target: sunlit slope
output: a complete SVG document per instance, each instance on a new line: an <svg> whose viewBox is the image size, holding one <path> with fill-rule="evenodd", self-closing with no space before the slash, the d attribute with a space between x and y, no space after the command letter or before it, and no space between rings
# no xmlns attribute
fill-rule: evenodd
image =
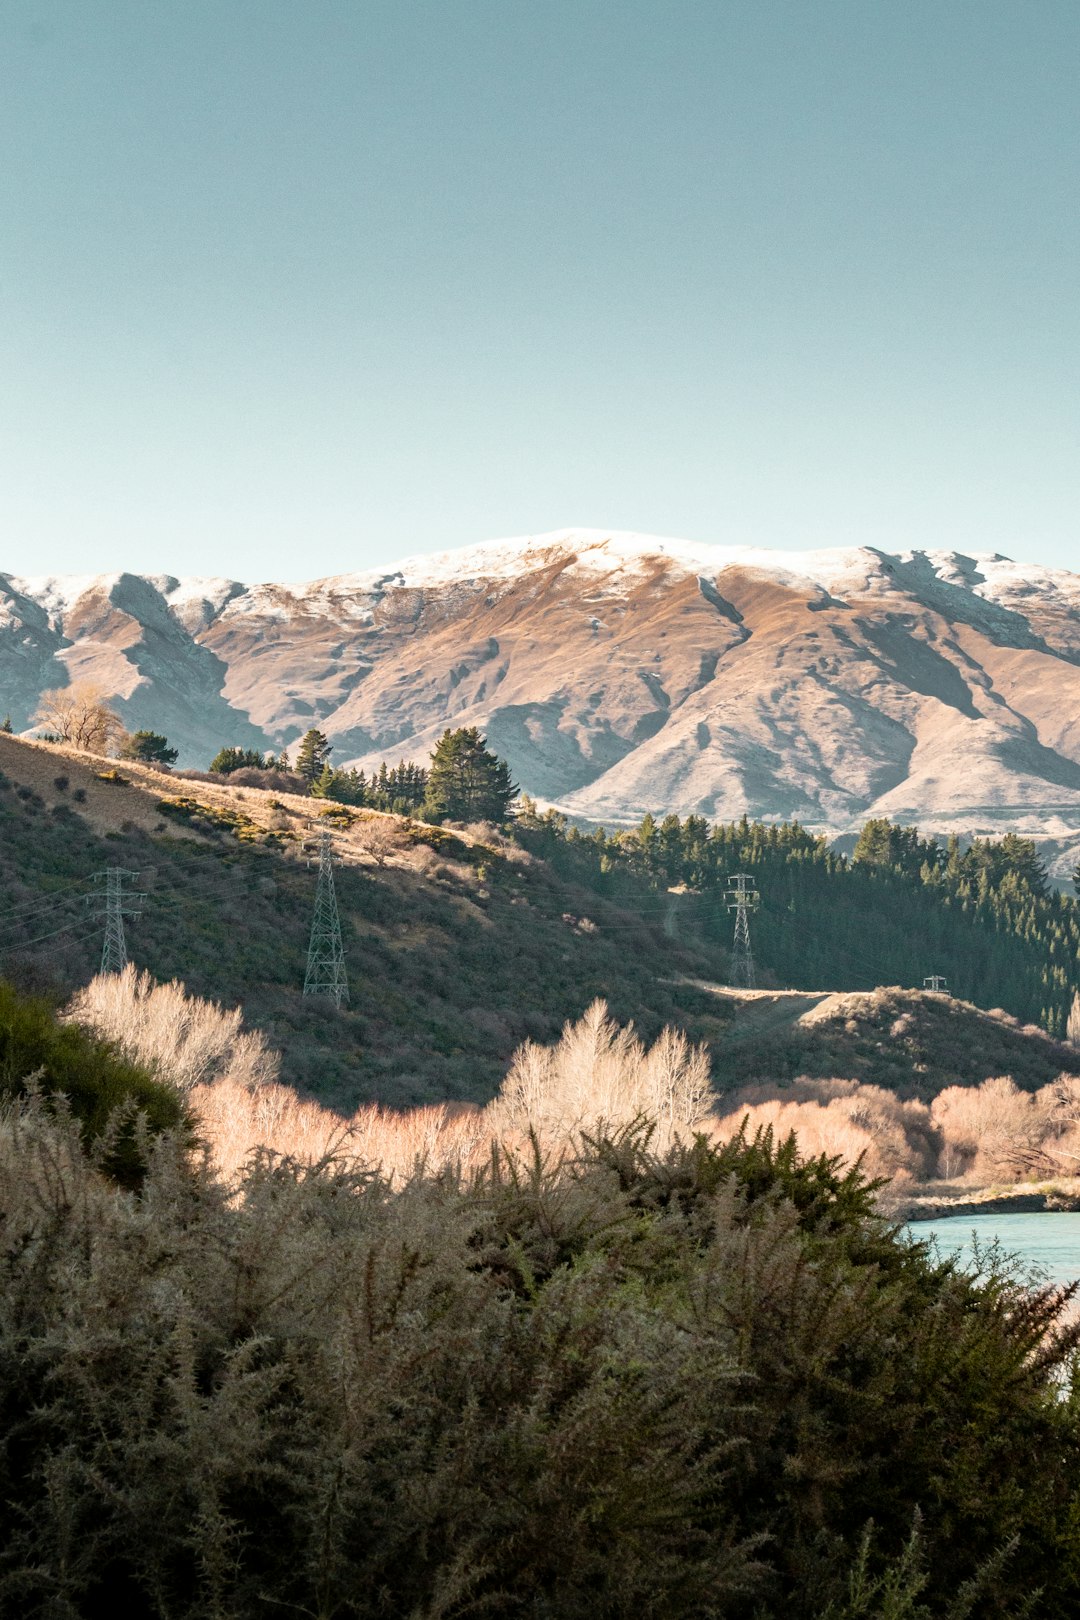
<svg viewBox="0 0 1080 1620"><path fill-rule="evenodd" d="M702 545L647 536L566 530L299 585L112 575L0 581L0 682L17 728L28 724L39 690L76 674L92 676L114 697L127 723L167 732L189 763L205 764L222 743L281 748L315 721L332 737L336 760L372 764L387 755L423 760L446 725L479 724L527 790L588 819L627 823L645 813L788 816L839 832L880 813L947 832L1021 831L1037 837L1061 870L1080 845L1080 575L943 551L888 553L868 547L798 554Z"/></svg>
<svg viewBox="0 0 1080 1620"><path fill-rule="evenodd" d="M725 1027L728 1005L680 980L721 975L725 953L669 940L661 929L554 876L545 863L516 850L395 822L399 844L378 867L363 850L363 822L345 811L335 830L338 854L337 884L352 997L346 1010L301 994L315 885L309 846L320 822L318 801L201 783L0 736L0 971L62 993L90 977L100 958L102 930L92 875L111 866L137 871L142 913L127 922L131 958L160 978L180 977L193 992L235 1004L285 1052L285 1073L322 1099L349 1109L365 1098L400 1104L446 1098L485 1101L494 1093L515 1047L527 1037L550 1040L596 996L606 997L620 1020L634 1019L647 1036L671 1020L715 1044Z"/></svg>

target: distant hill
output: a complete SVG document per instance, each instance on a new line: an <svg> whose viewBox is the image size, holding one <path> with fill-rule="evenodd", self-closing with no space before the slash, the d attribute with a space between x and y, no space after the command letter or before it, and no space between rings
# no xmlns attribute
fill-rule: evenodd
<svg viewBox="0 0 1080 1620"><path fill-rule="evenodd" d="M804 992L738 994L735 1023L717 1050L717 1082L724 1090L760 1085L773 1096L798 1079L856 1079L908 1097L928 1101L947 1084L973 1085L1006 1074L1023 1090L1033 1091L1065 1074L1080 1075L1080 1051L1000 1012L988 1013L956 998L888 986L875 991L820 995Z"/></svg>
<svg viewBox="0 0 1080 1620"><path fill-rule="evenodd" d="M204 765L222 744L280 749L316 722L332 737L336 762L369 765L389 755L422 761L445 726L479 724L527 791L587 821L625 825L647 812L790 819L841 835L874 815L968 836L1013 831L1037 838L1059 878L1080 853L1080 576L988 556L866 548L786 554L598 531L567 531L403 561L395 567L294 585L122 574L27 578L0 575L0 692L18 730L28 725L40 692L78 673L102 684L129 725L167 732L187 764Z"/></svg>
<svg viewBox="0 0 1080 1620"><path fill-rule="evenodd" d="M972 1007L910 992L823 998L851 981L840 954L838 979L802 1004L789 996L772 1023L747 1023L743 999L724 989L729 956L706 896L657 889L650 875L601 869L595 843L552 840L550 828L520 829L525 849L484 831L446 832L383 816L395 846L381 868L364 851L366 821L340 808L338 884L353 998L344 1011L300 994L315 882L304 844L320 823L320 801L202 782L0 735L0 973L63 995L92 976L100 956L101 930L89 875L113 865L136 870L148 898L128 929L132 957L159 978L181 977L193 992L235 1005L285 1053L285 1077L332 1106L350 1110L366 1098L397 1105L444 1099L484 1102L495 1092L514 1048L526 1037L549 1042L598 995L651 1039L667 1021L708 1042L720 1086L805 1073L869 1080L918 1094L1011 1072L1021 1086L1042 1084L1073 1062L1070 1049ZM858 891L881 896L880 933L897 905L887 882Z"/></svg>

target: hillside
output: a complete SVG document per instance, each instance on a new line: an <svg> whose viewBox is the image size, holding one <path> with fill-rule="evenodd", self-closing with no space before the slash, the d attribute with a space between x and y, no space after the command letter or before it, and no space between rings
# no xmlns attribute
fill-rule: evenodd
<svg viewBox="0 0 1080 1620"><path fill-rule="evenodd" d="M787 554L571 529L299 585L114 575L24 579L0 575L0 687L17 729L28 725L39 693L78 674L100 682L129 726L166 731L190 764L204 765L222 743L281 749L315 721L331 735L337 762L370 766L389 754L422 761L445 726L479 724L526 790L584 820L626 824L646 812L798 819L839 834L874 815L967 835L1013 831L1038 838L1059 877L1080 852L1080 576L947 552L886 553L872 548Z"/></svg>
<svg viewBox="0 0 1080 1620"><path fill-rule="evenodd" d="M888 986L869 993L726 992L736 1000L736 1020L715 1054L716 1083L724 1090L760 1085L778 1096L796 1079L854 1078L910 1098L931 1099L947 1084L975 1086L990 1078L1008 1074L1022 1090L1033 1091L1054 1082L1062 1074L1080 1075L1080 1050L1051 1039L1043 1031L999 1013L988 1013L959 999Z"/></svg>
<svg viewBox="0 0 1080 1620"><path fill-rule="evenodd" d="M192 992L235 1005L285 1053L285 1075L302 1090L348 1112L369 1098L399 1105L445 1099L484 1102L494 1094L515 1046L527 1038L549 1042L598 995L650 1040L669 1021L709 1044L719 1086L801 1073L834 1075L923 1092L1012 1072L1020 1085L1043 1085L1073 1061L1069 1049L964 1004L904 992L902 1009L875 996L785 998L775 1022L747 1041L744 1009L732 1024L737 996L721 988L729 970L726 945L688 922L687 905L704 904L702 896L657 891L650 877L628 869L603 878L614 890L599 894L574 842L551 841L550 828L520 829L525 848L484 830L445 832L387 816L360 816L337 807L338 882L352 999L343 1011L300 994L315 882L304 846L320 823L319 801L204 782L0 736L0 972L63 995L92 976L100 956L99 899L87 911L91 874L114 865L136 870L147 901L128 929L132 958L159 978L181 977ZM393 830L393 846L380 867L365 848L373 822ZM916 1030L899 1041L892 1025L911 1015ZM804 1007L820 1003L822 1016L791 1026ZM882 922L895 900L883 890Z"/></svg>
<svg viewBox="0 0 1080 1620"><path fill-rule="evenodd" d="M547 864L510 845L376 817L398 828L400 845L380 868L363 850L364 819L339 811L337 887L352 991L346 1010L301 994L315 883L303 842L318 828L319 801L204 783L0 736L0 972L63 995L97 970L102 936L90 875L115 865L137 871L146 902L128 928L131 957L161 980L179 976L193 992L235 1005L284 1052L287 1077L311 1094L348 1111L367 1098L399 1105L446 1099L485 1101L494 1093L515 1047L526 1038L550 1040L597 995L608 999L615 1015L653 1037L670 1020L715 1046L730 1016L727 1003L682 981L721 978L727 960L721 951L681 946L656 926L554 874Z"/></svg>

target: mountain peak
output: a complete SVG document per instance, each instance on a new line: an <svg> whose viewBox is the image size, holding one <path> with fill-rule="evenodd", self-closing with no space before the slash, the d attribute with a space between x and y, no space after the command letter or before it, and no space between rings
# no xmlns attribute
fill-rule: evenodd
<svg viewBox="0 0 1080 1620"><path fill-rule="evenodd" d="M329 734L337 763L369 767L384 757L423 759L446 726L479 725L527 791L583 819L627 823L645 812L791 817L838 834L879 813L941 831L992 832L1010 829L1050 841L1055 860L1080 841L1080 575L1017 564L999 554L864 546L801 552L695 542L634 532L571 528L404 559L390 566L295 584L112 574L26 579L0 576L0 679L16 726L28 726L41 690L87 675L108 691L126 724L166 732L186 762L203 766L222 744L281 749L314 724Z"/></svg>

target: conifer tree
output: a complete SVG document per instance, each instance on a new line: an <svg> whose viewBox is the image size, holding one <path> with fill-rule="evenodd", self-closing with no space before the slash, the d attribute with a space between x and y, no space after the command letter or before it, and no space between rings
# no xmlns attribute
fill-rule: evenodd
<svg viewBox="0 0 1080 1620"><path fill-rule="evenodd" d="M1071 1008L1068 1017L1065 1033L1067 1041L1075 1047L1080 1048L1080 991L1074 992Z"/></svg>
<svg viewBox="0 0 1080 1620"><path fill-rule="evenodd" d="M491 751L476 727L445 731L433 754L424 804L425 813L433 820L483 821L502 822L508 816L510 803L519 791L510 776L509 766Z"/></svg>
<svg viewBox="0 0 1080 1620"><path fill-rule="evenodd" d="M299 746L296 764L297 771L310 783L314 783L320 776L332 750L332 746L324 734L316 728L311 728L305 734Z"/></svg>
<svg viewBox="0 0 1080 1620"><path fill-rule="evenodd" d="M268 765L260 751L235 747L223 747L214 757L210 763L209 770L216 774L230 774L236 770L244 768L263 769Z"/></svg>
<svg viewBox="0 0 1080 1620"><path fill-rule="evenodd" d="M119 749L120 756L127 759L156 764L171 765L175 763L178 756L178 749L169 746L167 737L149 730L140 730L125 737Z"/></svg>
<svg viewBox="0 0 1080 1620"><path fill-rule="evenodd" d="M330 799L338 798L338 794L335 790L337 783L337 776L328 763L324 763L318 777L310 783L310 793L312 797Z"/></svg>

